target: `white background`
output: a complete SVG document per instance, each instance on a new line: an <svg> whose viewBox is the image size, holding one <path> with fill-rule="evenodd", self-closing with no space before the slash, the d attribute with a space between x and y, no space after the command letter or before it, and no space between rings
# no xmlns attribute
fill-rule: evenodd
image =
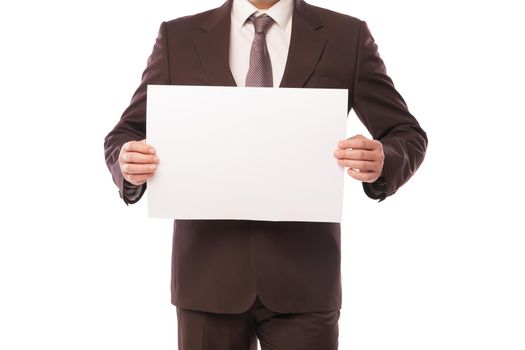
<svg viewBox="0 0 525 350"><path fill-rule="evenodd" d="M483 1L347 0L310 2L367 20L391 77L430 138L426 160L414 178L393 196L379 204L363 195L360 183L347 178L342 239L344 299L340 323L340 348L357 350L388 349L525 349L525 248L523 164L524 88L523 23L517 0ZM221 1L102 1L78 2L56 1L18 1L2 7L0 18L1 171L0 175L2 206L0 225L0 349L176 349L176 314L169 295L172 221L147 219L146 200L128 208L120 198L104 162L103 139L119 119L139 82L161 22L221 5ZM348 136L366 131L353 113L349 117Z"/></svg>

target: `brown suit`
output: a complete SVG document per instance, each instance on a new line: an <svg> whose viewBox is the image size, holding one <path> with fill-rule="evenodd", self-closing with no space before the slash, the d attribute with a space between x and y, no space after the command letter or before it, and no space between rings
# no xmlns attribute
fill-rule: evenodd
<svg viewBox="0 0 525 350"><path fill-rule="evenodd" d="M337 310L341 308L342 295L340 273L340 225L336 223L270 222L239 220L174 220L172 278L172 303L182 308L221 313L240 313L249 309L258 295L263 304L276 312L307 312ZM310 5L301 0L296 0L295 5L289 54L281 87L344 88L349 90L348 110L353 109L375 139L381 140L384 148L385 160L382 177L375 184L363 184L365 192L372 198L382 200L393 193L412 176L423 160L427 143L426 135L410 112L388 76L366 23L355 18ZM127 141L144 139L146 126L146 88L148 84L205 85L235 86L229 67L230 0L217 9L163 23L139 87L115 128L106 136L104 145L106 162L125 202L134 204L124 194L124 180L118 164L118 156L121 146ZM143 184L141 194L146 188Z"/></svg>

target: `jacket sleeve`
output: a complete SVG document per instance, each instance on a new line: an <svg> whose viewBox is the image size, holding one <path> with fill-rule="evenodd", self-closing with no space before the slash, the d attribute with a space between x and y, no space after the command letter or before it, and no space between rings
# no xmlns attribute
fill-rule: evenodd
<svg viewBox="0 0 525 350"><path fill-rule="evenodd" d="M167 34L166 23L162 22L158 35L151 54L148 59L146 68L142 75L142 81L133 96L130 104L121 116L120 120L104 139L104 151L106 164L119 191L119 195L127 205L138 202L146 190L147 182L135 189L132 185L123 178L118 159L121 147L127 142L134 140L138 141L146 138L146 119L147 85L166 85L170 83L168 59Z"/></svg>
<svg viewBox="0 0 525 350"><path fill-rule="evenodd" d="M354 86L353 107L358 117L368 130L374 139L379 140L382 144L385 157L382 174L375 183L363 183L363 189L370 198L382 200L396 192L415 172L423 161L428 141L426 134L415 118L409 111L405 102L394 86L393 82L387 74L385 65L379 55L377 46L366 23L361 21L357 62Z"/></svg>

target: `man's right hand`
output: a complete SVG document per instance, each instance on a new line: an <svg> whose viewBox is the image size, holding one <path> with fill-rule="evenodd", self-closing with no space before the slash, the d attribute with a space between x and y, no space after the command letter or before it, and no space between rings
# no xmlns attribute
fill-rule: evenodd
<svg viewBox="0 0 525 350"><path fill-rule="evenodd" d="M124 144L121 148L119 156L119 165L124 178L133 185L140 185L144 183L149 179L154 176L160 159L155 155L156 151L153 147L147 144L145 139L140 141L130 141Z"/></svg>

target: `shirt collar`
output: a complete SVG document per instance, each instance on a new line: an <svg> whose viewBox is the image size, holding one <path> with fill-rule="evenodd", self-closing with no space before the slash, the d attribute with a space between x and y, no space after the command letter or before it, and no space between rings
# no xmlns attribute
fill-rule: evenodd
<svg viewBox="0 0 525 350"><path fill-rule="evenodd" d="M280 0L270 8L266 10L259 10L247 0L233 0L232 13L232 25L239 29L243 27L249 17L254 13L258 15L265 13L272 18L283 31L284 31L290 22L293 10L293 0Z"/></svg>

